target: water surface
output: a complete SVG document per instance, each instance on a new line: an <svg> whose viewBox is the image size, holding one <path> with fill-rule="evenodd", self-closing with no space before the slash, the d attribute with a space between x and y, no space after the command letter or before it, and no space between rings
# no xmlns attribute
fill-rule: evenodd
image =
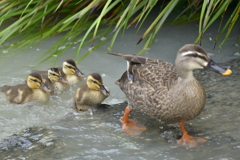
<svg viewBox="0 0 240 160"><path fill-rule="evenodd" d="M19 105L6 103L5 94L0 94L0 139L5 139L14 134L25 136L33 134L30 138L32 142L25 147L14 149L16 154L12 154L3 149L1 155L6 159L62 159L66 160L79 159L172 159L207 159L228 160L239 159L240 154L239 151L240 146L239 127L240 120L239 115L239 89L238 84L239 78L239 74L238 70L240 62L236 61L233 63L225 63L226 66L235 67L231 76L223 77L214 73L203 72L196 74L206 89L208 96L206 107L202 113L196 118L186 123L187 128L193 136L200 136L209 140L208 142L200 145L196 148L190 149L176 146L175 141L180 135L180 130L177 124L170 124L162 123L138 113L133 113L132 116L145 124L148 129L144 133L137 137L132 137L122 131L120 119L127 104L119 105L115 105L124 102L126 98L119 88L114 83L126 69L126 62L121 58L106 54L107 48L107 44L97 50L92 52L87 58L77 64L81 71L87 75L93 72L99 72L103 77L104 84L111 90L111 96L106 99L103 104L109 104L108 108L95 113L88 112L79 114L74 112L71 108L74 94L78 86L82 83L72 86L70 90L60 95L56 95L52 96L47 104L41 104L34 102ZM4 50L0 51L1 61L0 79L1 85L12 85L23 83L29 73L33 69L47 69L54 66L48 61L36 67L35 66L39 61L38 57L50 47L59 39L61 35L59 35L48 39L24 51L18 50L16 55L8 57L10 51ZM176 53L182 45L194 42L198 29L197 23L189 23L188 25L180 26L175 26L165 25L159 33L156 42L142 55L148 57L155 58L174 63ZM203 41L203 46L216 62L223 62L239 57L235 55L240 50L239 46L235 44L237 30L234 30L229 40L224 47L213 50L213 38L216 33L214 26L205 35ZM127 30L124 37L117 38L116 43L112 51L127 54L136 54L144 44L137 46L135 45L144 30L144 27L137 35L132 29ZM61 66L64 60L70 58L76 46L72 46L63 56L59 57L55 66ZM84 47L81 52L87 51L89 47ZM33 133L29 129L33 128L38 131Z"/></svg>

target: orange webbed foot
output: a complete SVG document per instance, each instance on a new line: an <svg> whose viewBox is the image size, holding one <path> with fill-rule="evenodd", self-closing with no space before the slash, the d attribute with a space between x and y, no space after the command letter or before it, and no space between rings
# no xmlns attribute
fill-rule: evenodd
<svg viewBox="0 0 240 160"><path fill-rule="evenodd" d="M145 126L138 122L134 120L130 119L129 119L127 123L123 123L122 125L122 129L128 133L133 136L137 136L141 134L143 131L147 129Z"/></svg>
<svg viewBox="0 0 240 160"><path fill-rule="evenodd" d="M135 136L140 135L143 131L147 129L145 126L134 120L130 119L129 120L129 115L131 112L129 108L127 106L124 113L124 116L120 118L122 121L122 129L124 130L131 135Z"/></svg>
<svg viewBox="0 0 240 160"><path fill-rule="evenodd" d="M198 143L203 143L207 141L207 140L204 139L200 137L194 137L189 135L184 125L184 124L183 120L182 122L177 123L179 124L182 131L183 136L182 137L182 138L177 141L177 144L180 146L184 146L188 148L192 148L196 147Z"/></svg>
<svg viewBox="0 0 240 160"><path fill-rule="evenodd" d="M196 147L199 143L203 143L208 141L207 140L200 137L195 137L188 135L187 136L183 136L181 139L177 140L177 144L180 146L184 146L188 148L192 148Z"/></svg>

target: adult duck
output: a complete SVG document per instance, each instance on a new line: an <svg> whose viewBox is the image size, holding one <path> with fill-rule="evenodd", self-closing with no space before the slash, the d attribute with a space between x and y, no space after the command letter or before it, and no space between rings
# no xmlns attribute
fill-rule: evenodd
<svg viewBox="0 0 240 160"><path fill-rule="evenodd" d="M122 56L127 62L127 71L123 73L122 77L118 80L116 82L127 97L128 105L125 110L123 118L122 116L122 128L129 133L133 135L137 135L147 128L135 121L129 119L129 114L133 111L142 112L156 119L167 122L177 122L181 128L182 134L182 138L178 142L179 145L186 145L189 147L195 147L198 142L205 142L206 140L202 138L190 136L183 123L194 118L199 115L205 106L206 98L206 94L204 89L200 83L193 77L193 69L206 69L225 75L229 75L232 73L230 69L226 69L216 64L207 54L202 47L192 44L188 44L180 48L176 56L175 65L160 60L152 59L134 55L126 55L114 53L108 53L113 55Z"/></svg>

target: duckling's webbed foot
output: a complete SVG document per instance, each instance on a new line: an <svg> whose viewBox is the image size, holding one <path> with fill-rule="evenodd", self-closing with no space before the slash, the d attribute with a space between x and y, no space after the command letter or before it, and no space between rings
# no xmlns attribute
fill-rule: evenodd
<svg viewBox="0 0 240 160"><path fill-rule="evenodd" d="M184 125L184 122L179 122L178 124L180 125L182 132L182 136L183 134L182 138L177 141L177 144L180 146L184 146L188 148L192 148L196 147L198 143L203 143L207 141L207 140L204 139L200 137L194 137L189 135Z"/></svg>
<svg viewBox="0 0 240 160"><path fill-rule="evenodd" d="M122 119L122 129L131 135L135 136L140 135L143 131L147 129L145 126L134 120L130 119L129 120L129 116L131 112L129 108L127 106L124 113L124 116L119 119Z"/></svg>

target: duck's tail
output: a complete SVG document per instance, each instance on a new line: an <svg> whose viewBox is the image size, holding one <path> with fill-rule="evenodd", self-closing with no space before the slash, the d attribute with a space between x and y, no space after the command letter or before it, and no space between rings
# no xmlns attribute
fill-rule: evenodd
<svg viewBox="0 0 240 160"><path fill-rule="evenodd" d="M110 52L106 52L109 54L117 56L123 56L123 54Z"/></svg>

